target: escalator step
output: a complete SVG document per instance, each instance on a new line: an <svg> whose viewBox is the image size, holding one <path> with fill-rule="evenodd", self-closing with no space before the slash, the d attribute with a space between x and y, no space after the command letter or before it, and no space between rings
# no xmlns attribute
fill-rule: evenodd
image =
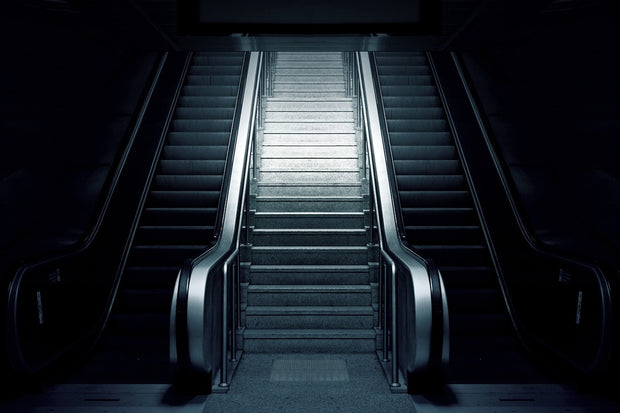
<svg viewBox="0 0 620 413"><path fill-rule="evenodd" d="M390 132L390 141L392 146L418 145L425 146L430 146L437 145L446 146L452 144L451 136L449 132L433 132L407 131L405 132Z"/></svg>
<svg viewBox="0 0 620 413"><path fill-rule="evenodd" d="M471 199L468 191L400 191L401 204L407 208L408 205L415 205L420 208L442 207L459 208L471 207Z"/></svg>
<svg viewBox="0 0 620 413"><path fill-rule="evenodd" d="M243 57L241 54L233 55L223 55L219 54L210 55L196 54L192 60L192 65L197 66L222 65L227 66L232 65L240 67L243 61Z"/></svg>
<svg viewBox="0 0 620 413"><path fill-rule="evenodd" d="M220 96L194 96L180 95L178 102L178 107L197 107L201 108L214 107L234 107L236 100L236 94L232 95Z"/></svg>
<svg viewBox="0 0 620 413"><path fill-rule="evenodd" d="M116 309L122 311L123 314L148 313L154 315L160 315L169 316L173 293L172 288L160 289L148 289L144 288L134 289L124 288L118 295L116 303Z"/></svg>
<svg viewBox="0 0 620 413"><path fill-rule="evenodd" d="M496 286L497 282L494 271L491 267L483 265L481 266L457 266L443 265L440 269L444 283L447 289L450 288L488 288L491 286Z"/></svg>
<svg viewBox="0 0 620 413"><path fill-rule="evenodd" d="M488 253L485 246L481 245L420 245L414 244L415 249L424 257L431 257L440 267L444 265L455 266L463 266L472 265L477 266L488 261Z"/></svg>
<svg viewBox="0 0 620 413"><path fill-rule="evenodd" d="M218 205L220 192L218 191L188 191L171 190L167 191L151 191L150 207L173 207L177 206L184 207L213 207Z"/></svg>
<svg viewBox="0 0 620 413"><path fill-rule="evenodd" d="M176 132L230 132L232 124L231 120L225 119L181 119L177 118L171 122L171 131Z"/></svg>
<svg viewBox="0 0 620 413"><path fill-rule="evenodd" d="M440 175L436 174L432 175L420 175L401 175L397 176L397 185L399 189L404 191L429 190L454 190L465 189L465 181L463 175Z"/></svg>
<svg viewBox="0 0 620 413"><path fill-rule="evenodd" d="M398 55L376 53L376 58L377 64L382 66L385 65L417 65L426 67L427 62L426 57L423 53L407 55L398 56Z"/></svg>
<svg viewBox="0 0 620 413"><path fill-rule="evenodd" d="M211 206L213 207L205 208L177 207L160 208L150 207L145 209L141 223L145 225L192 225L198 223L199 225L203 224L214 223L217 215L217 206Z"/></svg>
<svg viewBox="0 0 620 413"><path fill-rule="evenodd" d="M186 78L186 85L197 86L235 86L235 89L239 82L239 74L225 75L202 75L194 74L190 73Z"/></svg>
<svg viewBox="0 0 620 413"><path fill-rule="evenodd" d="M212 175L213 174L219 174L223 173L226 161L224 160L211 160L189 159L191 160L183 159L162 159L159 164L159 174L171 175L202 174Z"/></svg>
<svg viewBox="0 0 620 413"><path fill-rule="evenodd" d="M437 92L435 86L413 85L404 85L402 86L389 85L385 86L382 86L382 92L383 96L397 96L401 97L412 96L424 96L435 97Z"/></svg>
<svg viewBox="0 0 620 413"><path fill-rule="evenodd" d="M143 266L147 265L170 266L176 265L180 267L189 258L194 258L201 254L206 249L206 245L135 245L132 251L132 255L127 263L131 266Z"/></svg>
<svg viewBox="0 0 620 413"><path fill-rule="evenodd" d="M150 266L130 266L125 268L125 272L123 278L123 284L124 288L142 288L145 286L158 289L173 289L179 270L179 266L160 266L156 267Z"/></svg>
<svg viewBox="0 0 620 413"><path fill-rule="evenodd" d="M233 118L234 112L234 107L178 107L175 112L175 117L178 119L222 119L229 120Z"/></svg>
<svg viewBox="0 0 620 413"><path fill-rule="evenodd" d="M388 76L416 75L431 75L430 69L426 65L422 66L416 66L396 65L386 64L381 64L378 68L378 72L381 77Z"/></svg>
<svg viewBox="0 0 620 413"><path fill-rule="evenodd" d="M224 145L214 145L210 146L198 145L194 146L186 145L181 146L173 145L166 145L163 149L162 155L164 159L169 160L221 160L226 159L226 155L228 151L228 146Z"/></svg>
<svg viewBox="0 0 620 413"><path fill-rule="evenodd" d="M401 209L403 218L407 224L413 226L420 225L436 225L440 226L451 225L462 225L466 226L477 225L478 221L473 208L443 208L439 207L433 208L407 207Z"/></svg>
<svg viewBox="0 0 620 413"><path fill-rule="evenodd" d="M449 132L449 124L443 119L387 119L388 130L395 132Z"/></svg>
<svg viewBox="0 0 620 413"><path fill-rule="evenodd" d="M415 244L423 242L433 243L461 244L466 245L480 245L484 240L479 226L432 226L428 225L420 226L413 226L407 225L405 228L410 237L408 242Z"/></svg>
<svg viewBox="0 0 620 413"><path fill-rule="evenodd" d="M212 145L223 145L227 146L230 139L230 131L225 131L223 132L169 132L168 137L167 144L173 146L189 146Z"/></svg>
<svg viewBox="0 0 620 413"><path fill-rule="evenodd" d="M191 65L188 71L189 75L193 75L202 76L207 75L211 76L228 75L236 75L236 85L239 81L239 76L242 68L238 65Z"/></svg>
<svg viewBox="0 0 620 413"><path fill-rule="evenodd" d="M444 115L442 107L386 107L384 110L387 119L407 119L411 120L426 119L439 119Z"/></svg>
<svg viewBox="0 0 620 413"><path fill-rule="evenodd" d="M198 97L209 97L230 96L237 97L238 87L236 86L229 85L219 86L203 86L185 85L182 92L184 96L191 97L193 96Z"/></svg>
<svg viewBox="0 0 620 413"><path fill-rule="evenodd" d="M182 175L178 174L172 175L164 175L160 174L155 177L153 185L154 190L190 190L207 191L220 190L222 183L222 174L214 175Z"/></svg>
<svg viewBox="0 0 620 413"><path fill-rule="evenodd" d="M214 229L213 225L172 226L168 225L164 226L145 226L139 226L136 236L136 242L145 245L159 245L165 242L182 244L187 243L204 244L211 238Z"/></svg>
<svg viewBox="0 0 620 413"><path fill-rule="evenodd" d="M441 107L441 101L439 97L433 94L421 96L413 95L394 96L387 93L383 93L383 99L384 107L408 108L409 107Z"/></svg>
<svg viewBox="0 0 620 413"><path fill-rule="evenodd" d="M422 74L418 75L414 74L403 75L405 74L393 75L381 75L381 84L386 86L391 85L433 85L434 83L431 74Z"/></svg>
<svg viewBox="0 0 620 413"><path fill-rule="evenodd" d="M394 168L397 175L420 175L424 174L429 175L456 175L461 173L458 160L409 160L405 161L399 160L394 160Z"/></svg>
<svg viewBox="0 0 620 413"><path fill-rule="evenodd" d="M456 149L453 145L436 145L432 146L422 145L412 145L404 146L397 145L399 146L392 146L392 152L394 159L399 160L403 159L410 160L451 160L458 159Z"/></svg>

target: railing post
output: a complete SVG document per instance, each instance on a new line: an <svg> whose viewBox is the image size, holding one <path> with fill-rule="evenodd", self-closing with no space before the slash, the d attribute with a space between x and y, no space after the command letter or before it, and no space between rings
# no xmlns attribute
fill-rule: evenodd
<svg viewBox="0 0 620 413"><path fill-rule="evenodd" d="M228 387L227 374L228 376L228 356L227 358L228 346L228 261L225 261L223 268L222 295L222 341L221 345L222 347L221 364L222 362L219 387Z"/></svg>
<svg viewBox="0 0 620 413"><path fill-rule="evenodd" d="M398 341L397 328L397 307L396 284L396 279L397 277L395 263L391 262L391 269L391 321L392 329L391 333L392 339L392 381L391 386L396 387L400 386L398 378L398 346L397 339Z"/></svg>
<svg viewBox="0 0 620 413"><path fill-rule="evenodd" d="M381 255L380 263L380 267L381 275L383 278L383 336L383 361L385 362L389 361L388 348L388 314L387 289L388 289L386 265L383 256Z"/></svg>

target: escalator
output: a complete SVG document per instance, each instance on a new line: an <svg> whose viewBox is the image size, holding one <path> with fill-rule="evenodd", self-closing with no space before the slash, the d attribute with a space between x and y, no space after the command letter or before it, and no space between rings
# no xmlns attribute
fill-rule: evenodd
<svg viewBox="0 0 620 413"><path fill-rule="evenodd" d="M208 247L214 237L224 173L228 154L244 59L244 53L195 53L192 58L176 107L131 247L109 320L93 359L80 374L83 379L91 381L113 382L120 373L124 381L147 382L169 382L169 328L170 306L175 278L186 259L195 257Z"/></svg>
<svg viewBox="0 0 620 413"><path fill-rule="evenodd" d="M400 201L406 239L412 248L425 258L432 258L437 264L444 280L450 312L451 349L449 381L457 382L500 382L542 380L524 359L519 343L514 334L472 197L426 56L422 53L377 53L375 57Z"/></svg>

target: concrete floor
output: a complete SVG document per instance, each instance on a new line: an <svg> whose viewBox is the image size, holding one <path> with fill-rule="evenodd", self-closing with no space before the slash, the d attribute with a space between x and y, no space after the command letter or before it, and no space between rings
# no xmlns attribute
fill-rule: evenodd
<svg viewBox="0 0 620 413"><path fill-rule="evenodd" d="M132 412L140 413L181 412L345 412L407 412L430 413L459 412L523 412L527 413L568 412L620 412L620 403L586 394L580 394L570 387L556 384L450 384L443 394L434 396L419 396L391 392L375 354L244 354L227 393L216 393L206 396L183 397L174 394L168 384L64 384L51 387L41 394L25 396L15 400L0 402L0 410L4 412L60 412L64 413L103 412L111 413Z"/></svg>

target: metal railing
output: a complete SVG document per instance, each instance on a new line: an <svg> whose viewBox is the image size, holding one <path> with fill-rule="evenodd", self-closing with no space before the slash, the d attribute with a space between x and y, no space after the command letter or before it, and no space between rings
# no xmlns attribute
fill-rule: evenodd
<svg viewBox="0 0 620 413"><path fill-rule="evenodd" d="M230 154L230 177L221 196L226 197L223 204L221 233L214 246L195 259L187 263L180 272L176 282L171 312L170 337L170 355L177 374L208 377L210 387L215 381L219 388L228 388L230 382L229 367L238 361L236 336L240 325L240 246L247 235L249 215L249 190L251 180L256 177L257 129L262 127L262 97L271 95L273 87L273 69L271 53L251 52L248 62L246 78L240 98L241 105L236 132L232 140L234 147Z"/></svg>
<svg viewBox="0 0 620 413"><path fill-rule="evenodd" d="M407 386L412 389L424 385L423 381L440 375L448 362L449 352L449 331L447 302L441 275L432 262L423 258L410 249L404 241L404 233L394 172L392 164L380 93L369 53L365 52L345 52L345 88L348 95L356 99L356 124L360 133L362 153L362 175L368 184L370 207L370 221L371 243L379 246L379 280L380 298L378 326L383 332L382 360L385 367L389 366L388 379L393 389L402 386L403 376L408 378Z"/></svg>

